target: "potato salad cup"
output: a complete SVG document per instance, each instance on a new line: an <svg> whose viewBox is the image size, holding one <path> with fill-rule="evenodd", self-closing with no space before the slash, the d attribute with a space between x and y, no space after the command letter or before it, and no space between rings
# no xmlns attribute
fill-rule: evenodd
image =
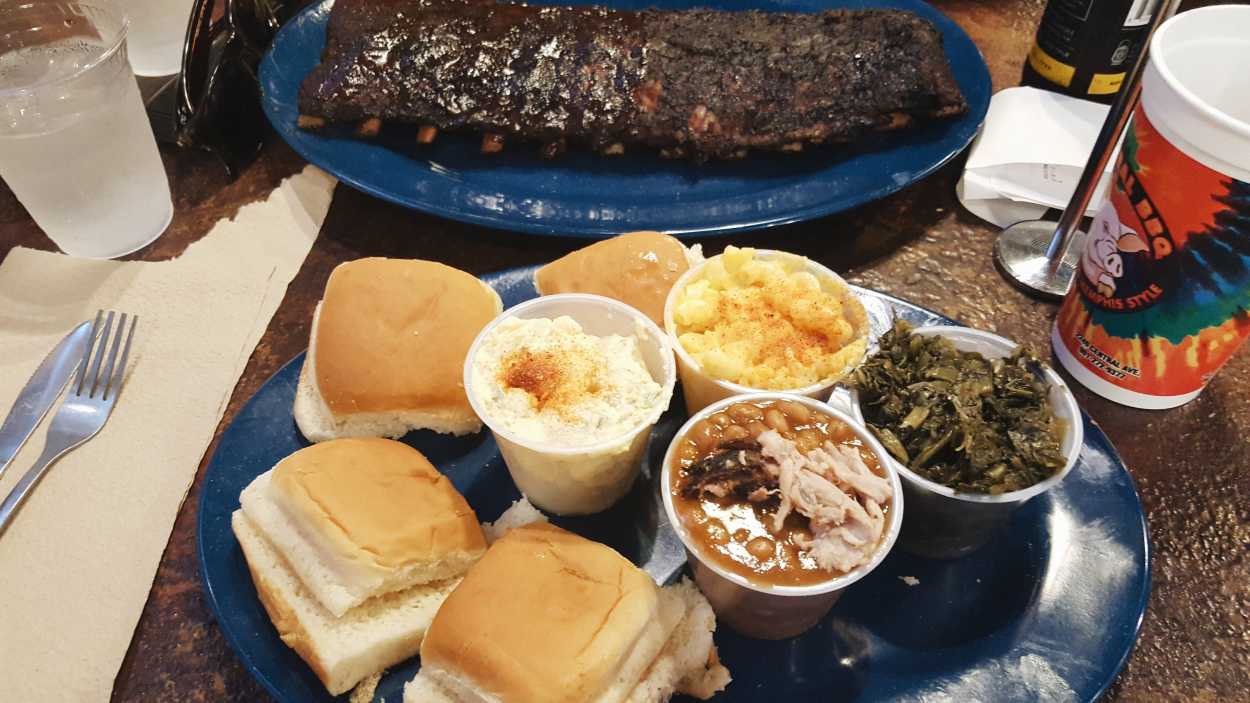
<svg viewBox="0 0 1250 703"><path fill-rule="evenodd" d="M1042 376L1049 390L1049 403L1063 433L1058 444L1065 460L1062 468L1046 479L1029 487L996 495L957 490L925 478L887 454L886 458L900 476L908 509L899 542L900 548L918 555L938 559L955 559L975 551L989 541L1016 509L1060 483L1076 464L1083 442L1083 423L1080 408L1063 379L1050 366L1042 365ZM1016 343L994 334L969 328L949 326L932 326L912 329L914 335L945 337L959 350L979 353L988 359L1008 358L1019 347ZM830 405L850 411L859 423L865 422L857 393L839 388L830 399Z"/></svg>
<svg viewBox="0 0 1250 703"><path fill-rule="evenodd" d="M675 352L687 410L691 414L718 400L740 394L758 392L785 392L824 400L834 385L858 365L866 352L869 321L862 302L843 279L827 267L803 257L779 251L730 248L686 272L672 287L664 308L664 324ZM760 271L759 263L778 264L785 274L770 270Z"/></svg>
<svg viewBox="0 0 1250 703"><path fill-rule="evenodd" d="M484 328L468 351L464 371L464 389L475 412L491 430L513 480L533 505L560 516L602 512L626 494L636 478L654 425L669 405L675 382L675 364L667 337L650 319L632 307L606 297L584 294L563 294L538 298L510 308Z"/></svg>
<svg viewBox="0 0 1250 703"><path fill-rule="evenodd" d="M696 583L709 600L719 619L743 635L766 640L794 637L819 623L845 590L877 568L892 548L902 526L904 497L899 477L887 454L870 432L847 414L808 397L781 393L757 393L718 400L694 414L676 434L663 460L660 483L666 516L685 548ZM813 510L810 497L836 492L824 509ZM823 527L807 513L822 515ZM831 469L834 456L840 468Z"/></svg>

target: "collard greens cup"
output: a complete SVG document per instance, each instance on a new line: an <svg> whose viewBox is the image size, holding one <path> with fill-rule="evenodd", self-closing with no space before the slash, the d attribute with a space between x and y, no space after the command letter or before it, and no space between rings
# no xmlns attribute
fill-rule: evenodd
<svg viewBox="0 0 1250 703"><path fill-rule="evenodd" d="M918 555L938 559L954 559L970 553L987 543L1017 508L1060 483L1076 464L1083 442L1083 422L1080 409L1066 383L1053 369L1043 365L1044 380L1049 385L1049 401L1064 430L1060 447L1066 458L1064 466L1054 476L1027 488L997 495L959 491L929 480L915 473L886 453L886 460L894 467L901 478L908 511L899 540L900 548ZM988 359L1009 357L1018 347L1016 343L994 334L965 327L929 326L914 329L913 334L944 336L959 350L979 352ZM830 404L848 411L862 424L864 420L856 392L837 388L830 399Z"/></svg>

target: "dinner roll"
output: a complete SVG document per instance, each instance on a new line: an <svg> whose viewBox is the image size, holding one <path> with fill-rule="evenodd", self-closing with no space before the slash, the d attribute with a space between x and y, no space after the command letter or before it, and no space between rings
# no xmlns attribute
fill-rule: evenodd
<svg viewBox="0 0 1250 703"><path fill-rule="evenodd" d="M486 550L485 538L473 511L450 482L418 451L395 440L376 438L350 438L321 443L299 450L253 481L241 494L242 511L257 531L279 552L311 594L331 615L340 616L371 598L419 584L451 578L465 572Z"/></svg>
<svg viewBox="0 0 1250 703"><path fill-rule="evenodd" d="M702 261L701 248L697 245L689 250L673 236L650 231L643 231L624 234L598 242L577 250L540 268L535 275L535 286L540 295L564 293L592 293L619 300L641 311L663 328L663 313L666 297L673 284L689 267Z"/></svg>
<svg viewBox="0 0 1250 703"><path fill-rule="evenodd" d="M331 274L322 300L314 313L309 348L301 374L294 407L296 422L305 437L314 442L342 437L361 436L399 437L414 429L430 429L441 433L466 434L478 431L482 426L469 405L462 382L463 362L469 346L481 329L503 309L497 292L468 273L431 261L367 258L340 264Z"/></svg>
<svg viewBox="0 0 1250 703"><path fill-rule="evenodd" d="M232 528L241 546L260 600L283 642L290 647L306 662L332 695L344 693L366 678L415 655L423 637L439 606L454 587L458 579L420 585L372 599L337 618L322 606L274 547L241 510L232 514Z"/></svg>
<svg viewBox="0 0 1250 703"><path fill-rule="evenodd" d="M715 660L711 634L715 622L705 598L689 583L659 590L648 575L610 548L544 523L514 528L494 544L445 601L422 643L422 671L405 689L405 703L497 703L580 703L659 702L679 691L708 696L728 683L728 674Z"/></svg>

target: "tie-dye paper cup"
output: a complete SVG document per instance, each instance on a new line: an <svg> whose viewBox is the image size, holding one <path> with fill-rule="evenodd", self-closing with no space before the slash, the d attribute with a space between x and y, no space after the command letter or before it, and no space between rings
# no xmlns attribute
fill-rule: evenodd
<svg viewBox="0 0 1250 703"><path fill-rule="evenodd" d="M1153 37L1139 104L1115 167L1107 201L1094 220L1072 286L1060 309L1051 336L1056 359L1078 382L1106 398L1128 406L1151 409L1173 408L1195 398L1250 334L1250 101L1250 72L1228 68L1250 66L1250 6L1222 5L1183 12L1165 23Z"/></svg>

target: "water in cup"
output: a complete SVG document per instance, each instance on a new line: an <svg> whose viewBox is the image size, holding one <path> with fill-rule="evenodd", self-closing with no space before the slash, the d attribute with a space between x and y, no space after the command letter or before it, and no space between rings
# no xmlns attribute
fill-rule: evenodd
<svg viewBox="0 0 1250 703"><path fill-rule="evenodd" d="M178 73L181 67L182 51L189 19L193 6L193 0L122 0L121 4L130 22L129 43L130 62L136 74L142 76L164 76Z"/></svg>
<svg viewBox="0 0 1250 703"><path fill-rule="evenodd" d="M110 17L106 11L65 2L44 5L19 7L0 21L0 37L14 37L15 24L28 24L23 45L13 46L9 38L0 39L0 174L46 234L67 254L97 258L121 256L147 244L163 232L173 213L167 179L134 77L128 65L120 16Z"/></svg>

